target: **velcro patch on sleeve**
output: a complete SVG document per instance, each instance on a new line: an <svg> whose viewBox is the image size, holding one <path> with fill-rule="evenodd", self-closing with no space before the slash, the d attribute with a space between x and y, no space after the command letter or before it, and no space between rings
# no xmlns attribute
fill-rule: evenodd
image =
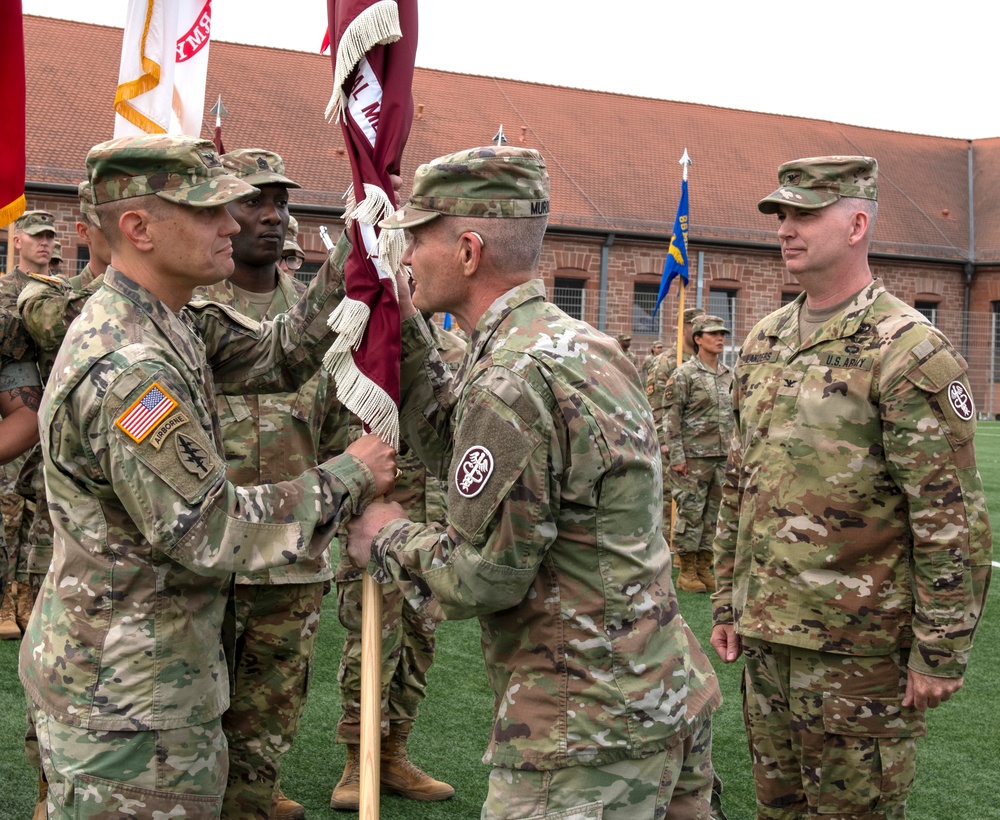
<svg viewBox="0 0 1000 820"><path fill-rule="evenodd" d="M168 394L159 383L154 382L140 397L117 418L115 425L136 443L142 442L177 406L176 400Z"/></svg>

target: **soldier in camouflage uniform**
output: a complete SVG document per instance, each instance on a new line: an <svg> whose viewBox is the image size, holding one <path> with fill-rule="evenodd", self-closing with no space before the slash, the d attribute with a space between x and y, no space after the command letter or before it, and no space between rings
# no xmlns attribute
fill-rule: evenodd
<svg viewBox="0 0 1000 820"><path fill-rule="evenodd" d="M305 704L324 589L333 577L333 566L329 550L315 557L261 572L236 574L233 602L223 629L235 639L235 677L230 706L222 717L229 753L229 776L222 813L228 818L291 820L306 816L301 806L283 795L278 784L281 758L292 745ZM295 392L216 396L226 458L228 480L238 485L255 485L290 480L346 448L348 419L336 397L331 377L322 368ZM259 189L259 193L226 205L241 230L233 239L234 274L228 279L195 292L196 297L227 305L259 322L285 312L301 297L307 285L277 269L288 221L288 189L301 187L286 176L281 156L261 149L239 149L220 157L228 173ZM338 265L350 247L345 238L336 252Z"/></svg>
<svg viewBox="0 0 1000 820"><path fill-rule="evenodd" d="M212 382L229 394L265 388L290 390L315 371L331 337L326 321L338 302L339 274L329 263L291 311L261 324L210 301L187 305L195 285L216 283L232 273L231 239L239 227L222 205L258 190L227 174L209 141L163 135L113 140L93 147L86 158L100 219L114 256L101 290L88 300L60 350L39 414L47 486L58 546L20 649L20 678L33 709L48 784L48 816L220 816L228 763L221 717L229 703L228 644L221 633L232 575L315 559L326 550L342 516L391 488L396 466L390 449L370 435L349 446L346 454L307 471L293 481L241 488L228 482Z"/></svg>
<svg viewBox="0 0 1000 820"><path fill-rule="evenodd" d="M42 389L34 360L35 351L29 336L15 313L0 307L0 464L9 464L33 446L38 438L37 410L41 399ZM0 597L5 602L0 625L0 639L20 637L21 632L15 621L14 597L7 598L8 585L14 582L16 570L16 553L8 548L5 529L8 504L3 504L0 533ZM16 506L13 511L19 516Z"/></svg>
<svg viewBox="0 0 1000 820"><path fill-rule="evenodd" d="M507 146L472 149L442 158L417 169L411 201L381 226L408 229L411 236L403 261L412 266L413 304L403 295L402 435L434 473L449 477L448 526L410 522L397 504L375 504L348 525L348 548L354 563L398 585L412 606L439 605L447 618L480 618L487 673L496 695L494 727L484 760L493 767L483 818L563 817L632 820L638 817L708 817L711 781L711 714L720 701L719 687L707 658L678 611L662 529L660 460L649 408L637 383L635 371L613 339L568 316L548 301L537 269L549 206L548 176L541 156L534 150ZM455 379L439 359L417 309L454 314L462 327L474 328L465 358Z"/></svg>
<svg viewBox="0 0 1000 820"><path fill-rule="evenodd" d="M50 554L36 554L29 532L36 517L37 498L44 500L44 487L40 466L41 457L36 447L4 467L10 491L4 509L18 520L18 530L8 547L8 561L15 568L8 580L7 591L0 609L0 637L19 639L37 592L39 573L44 574ZM0 307L16 314L19 294L31 282L41 280L64 284L64 280L48 275L48 266L56 239L54 214L43 210L26 211L14 224L13 246L18 252L18 265L0 279ZM36 566L43 561L45 565L39 571Z"/></svg>
<svg viewBox="0 0 1000 820"><path fill-rule="evenodd" d="M383 790L421 801L445 800L455 795L453 787L428 775L408 758L407 741L426 693L427 675L434 658L435 634L441 613L435 608L415 609L406 605L398 588L388 583L382 586L382 631L381 708L384 737L381 749L380 782ZM342 713L336 732L336 741L344 745L348 753L344 771L330 798L332 809L358 811L360 792L360 709L362 641L362 570L354 566L344 550L336 574L339 620L347 631L338 675ZM445 523L447 485L426 469L414 451L403 441L396 458L401 473L391 498L402 506L412 521ZM465 342L454 334L437 327L426 314L427 328L442 361L455 373L465 350Z"/></svg>
<svg viewBox="0 0 1000 820"><path fill-rule="evenodd" d="M721 488L733 425L731 394L732 372L718 360L729 332L721 318L704 314L693 321L693 338L697 351L696 355L680 366L668 382L664 400L666 411L664 424L668 432L670 469L673 473L673 497L678 507L673 528L673 547L681 566L677 587L692 594L714 591L716 587L712 570L712 545L721 496Z"/></svg>
<svg viewBox="0 0 1000 820"><path fill-rule="evenodd" d="M672 493L674 483L669 461L669 436L665 421L665 394L667 383L677 367L677 353L675 345L671 345L658 355L651 364L644 383L648 401L653 412L653 418L659 441L663 476L663 519L666 527L672 520ZM701 308L685 308L683 319L683 361L688 361L695 353L692 335L692 323L696 317L705 314ZM673 550L672 533L668 533L668 539Z"/></svg>
<svg viewBox="0 0 1000 820"><path fill-rule="evenodd" d="M663 344L658 340L651 345L649 354L643 360L640 370L640 378L641 384L645 386L648 378L649 373L655 361L656 357L660 355L663 351Z"/></svg>
<svg viewBox="0 0 1000 820"><path fill-rule="evenodd" d="M101 230L100 221L96 213L89 181L84 181L78 185L78 194L80 217L74 225L81 241L89 248L89 259L87 265L77 274L69 278L70 283L75 289L88 286L102 275L110 263L110 248Z"/></svg>
<svg viewBox="0 0 1000 820"><path fill-rule="evenodd" d="M638 361L635 355L631 350L631 344L632 338L630 334L626 333L620 333L616 338L620 348L629 362L638 369Z"/></svg>
<svg viewBox="0 0 1000 820"><path fill-rule="evenodd" d="M792 161L779 167L779 188L759 203L761 212L778 215L778 237L786 267L805 288L802 296L759 321L745 341L735 368L733 400L736 420L715 544L716 591L712 643L725 662L745 658L745 712L761 818L902 818L914 777L916 737L925 734L925 710L945 701L961 687L991 570L992 545L984 493L974 453L975 411L962 356L919 312L888 293L880 280L873 280L867 257L877 207L877 163L869 157L820 157Z"/></svg>

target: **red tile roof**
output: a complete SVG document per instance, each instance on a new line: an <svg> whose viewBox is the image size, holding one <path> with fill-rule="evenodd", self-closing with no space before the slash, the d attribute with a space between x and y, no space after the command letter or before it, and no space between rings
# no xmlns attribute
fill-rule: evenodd
<svg viewBox="0 0 1000 820"><path fill-rule="evenodd" d="M976 261L1000 260L1000 203L993 193L1000 182L1000 138L974 141L915 135L820 121L417 68L412 88L417 111L404 159L404 180L420 163L450 151L489 143L501 124L510 143L538 148L546 159L552 180L551 226L654 235L661 239L671 231L680 189L680 156L686 147L693 161L690 173L691 242L774 243L774 222L756 211L755 201L775 188L777 165L795 157L832 154L866 154L879 159L881 206L873 252L962 261L969 258L974 226ZM211 48L203 136L210 138L214 119L207 111L221 93L229 115L222 121L225 147L266 147L283 155L291 176L304 185L293 203L337 207L350 178L339 127L322 119L333 81L329 56L214 41ZM113 102L122 38L121 29L25 15L28 86L28 178L37 182L75 183L83 178L85 153L94 144L113 136ZM970 220L970 175L975 218Z"/></svg>

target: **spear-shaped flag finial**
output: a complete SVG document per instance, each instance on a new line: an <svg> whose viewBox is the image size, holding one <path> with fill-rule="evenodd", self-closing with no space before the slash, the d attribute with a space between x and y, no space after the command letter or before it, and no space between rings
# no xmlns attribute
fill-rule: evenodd
<svg viewBox="0 0 1000 820"><path fill-rule="evenodd" d="M210 110L210 113L215 114L216 118L216 122L213 137L213 141L219 154L225 153L221 133L221 117L229 113L222 103L221 92L216 103Z"/></svg>
<svg viewBox="0 0 1000 820"><path fill-rule="evenodd" d="M492 138L496 145L499 146L506 144L508 142L504 132L502 124L501 124L496 134Z"/></svg>

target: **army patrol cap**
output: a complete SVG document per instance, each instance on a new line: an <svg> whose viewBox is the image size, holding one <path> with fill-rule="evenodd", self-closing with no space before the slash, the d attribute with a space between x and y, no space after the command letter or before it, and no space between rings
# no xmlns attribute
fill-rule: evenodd
<svg viewBox="0 0 1000 820"><path fill-rule="evenodd" d="M617 335L616 339L620 342L623 341L630 341L632 337L627 333L622 333Z"/></svg>
<svg viewBox="0 0 1000 820"><path fill-rule="evenodd" d="M294 240L286 239L283 246L282 257L292 254L305 261L305 256L304 252L298 244Z"/></svg>
<svg viewBox="0 0 1000 820"><path fill-rule="evenodd" d="M696 307L686 308L683 314L683 324L691 324L697 317L704 315L704 310Z"/></svg>
<svg viewBox="0 0 1000 820"><path fill-rule="evenodd" d="M859 156L828 156L799 159L782 164L778 169L779 188L758 203L758 209L765 214L776 214L780 205L788 205L805 209L818 209L831 205L842 197L862 198L877 201L877 162L874 158Z"/></svg>
<svg viewBox="0 0 1000 820"><path fill-rule="evenodd" d="M506 146L488 146L461 151L441 157L419 167L415 174L412 193L408 202L393 215L378 223L381 228L409 228L429 222L441 215L479 217L518 218L545 217L549 212L549 178L544 160L537 150Z"/></svg>
<svg viewBox="0 0 1000 820"><path fill-rule="evenodd" d="M723 319L717 316L704 314L696 318L693 323L693 335L709 332L723 332L727 334L732 332L726 327Z"/></svg>
<svg viewBox="0 0 1000 820"><path fill-rule="evenodd" d="M15 222L14 227L15 231L19 231L29 235L35 235L46 232L50 232L55 233L55 219L53 214L44 210L34 210L26 212L19 218Z"/></svg>
<svg viewBox="0 0 1000 820"><path fill-rule="evenodd" d="M212 142L193 137L173 135L146 135L113 139L94 146L88 154L86 163L96 205L154 194L165 200L190 207L203 208L218 206L257 193L258 189L226 172Z"/></svg>
<svg viewBox="0 0 1000 820"><path fill-rule="evenodd" d="M298 222L295 217L290 215L288 227L286 231L286 237L293 241L297 239L299 228Z"/></svg>
<svg viewBox="0 0 1000 820"><path fill-rule="evenodd" d="M92 187L89 181L79 182L78 189L79 209L83 216L97 227L100 228L100 221L95 208L93 197Z"/></svg>
<svg viewBox="0 0 1000 820"><path fill-rule="evenodd" d="M53 244L53 248L50 257L50 262L57 260L62 261L63 259L61 252L61 244L59 240L55 240Z"/></svg>
<svg viewBox="0 0 1000 820"><path fill-rule="evenodd" d="M285 170L282 158L276 153L262 149L248 148L235 150L222 155L221 159L227 172L254 186L267 185L280 185L290 188L302 188L299 184L285 176Z"/></svg>

